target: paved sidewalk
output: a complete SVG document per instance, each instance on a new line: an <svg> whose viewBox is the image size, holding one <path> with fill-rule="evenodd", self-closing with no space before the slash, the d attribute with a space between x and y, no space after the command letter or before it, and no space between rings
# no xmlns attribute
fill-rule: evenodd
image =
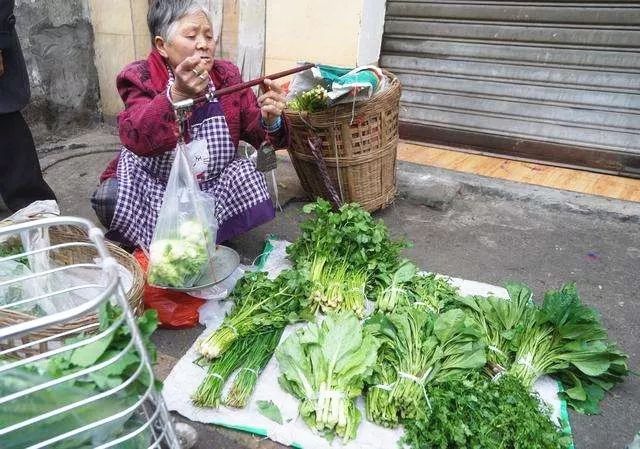
<svg viewBox="0 0 640 449"><path fill-rule="evenodd" d="M640 204L612 200L497 180L439 169L400 163L398 171L399 197L394 205L375 215L385 221L393 235L406 238L415 244L405 252L422 268L463 278L497 284L510 280L524 281L538 293L567 281L575 281L585 301L598 308L611 335L629 355L632 369L639 372L640 342ZM58 195L63 213L96 220L87 199L97 185L97 177L118 148L117 138L106 128L40 150L46 178ZM602 415L589 417L571 414L577 449L619 449L631 442L635 433L640 429L640 382L636 376L631 378L604 401ZM304 195L287 155L282 155L278 171L279 198L285 209L273 221L233 241L231 245L240 252L244 262L250 262L260 253L265 236L271 233L292 241L298 234L298 225L303 219ZM268 448L283 447L262 439L210 426L196 425L200 431L199 448ZM158 331L155 337L161 356L158 372L165 376L202 330L198 328L184 331Z"/></svg>

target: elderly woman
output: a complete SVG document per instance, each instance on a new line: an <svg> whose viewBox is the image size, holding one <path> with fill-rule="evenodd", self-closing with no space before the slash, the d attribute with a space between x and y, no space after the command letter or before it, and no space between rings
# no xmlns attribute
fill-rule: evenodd
<svg viewBox="0 0 640 449"><path fill-rule="evenodd" d="M118 157L111 162L101 177L101 185L93 195L92 204L100 220L109 230L108 237L132 246L149 247L165 190L177 142L178 130L171 103L200 96L207 92L237 84L242 81L238 68L228 61L214 60L215 41L208 11L196 0L155 0L149 5L148 24L154 46L147 59L129 64L117 77L117 87L126 108L118 117L119 134L123 147ZM187 150L202 191L214 196L216 203L215 215L219 223L218 242L225 241L272 219L275 212L262 174L257 172L251 160L236 158L238 144L241 139L257 147L267 138L276 148L288 145L287 125L281 114L285 104L281 89L270 80L265 80L266 93L257 98L249 88L194 108L189 120Z"/></svg>

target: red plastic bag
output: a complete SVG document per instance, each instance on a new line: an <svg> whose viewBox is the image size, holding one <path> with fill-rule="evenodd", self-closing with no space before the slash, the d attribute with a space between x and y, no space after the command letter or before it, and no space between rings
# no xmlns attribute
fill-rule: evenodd
<svg viewBox="0 0 640 449"><path fill-rule="evenodd" d="M150 286L145 282L143 296L145 308L157 310L160 328L181 329L197 326L199 322L199 315L198 310L206 301L202 299L193 297L186 293L173 291ZM148 265L148 259L142 250L136 249L133 254L134 257L139 263L146 275Z"/></svg>

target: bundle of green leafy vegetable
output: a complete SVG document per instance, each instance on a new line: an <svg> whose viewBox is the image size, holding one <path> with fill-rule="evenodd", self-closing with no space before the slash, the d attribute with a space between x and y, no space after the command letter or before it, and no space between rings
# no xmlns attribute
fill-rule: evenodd
<svg viewBox="0 0 640 449"><path fill-rule="evenodd" d="M497 375L510 367L514 359L514 338L528 323L535 319L536 307L532 300L532 291L522 284L507 284L506 289L510 298L486 297L459 297L455 299L459 305L463 306L468 314L473 317L481 331L482 338L487 348L487 370L490 375Z"/></svg>
<svg viewBox="0 0 640 449"><path fill-rule="evenodd" d="M148 275L148 282L153 285L175 287L180 288L193 286L205 271L210 262L208 249L211 237L210 232L197 221L186 221L180 227L177 237L173 239L158 239L153 241L149 249L150 257Z"/></svg>
<svg viewBox="0 0 640 449"><path fill-rule="evenodd" d="M599 413L599 404L605 393L618 383L622 382L629 372L627 361L628 356L610 341L597 313L592 309L582 303L574 284L569 284L556 291L550 291L545 294L543 304L537 311L536 320L529 323L518 335L515 341L516 350L514 362L511 366L510 373L520 379L526 387L531 387L537 378L544 374L552 374L561 380L565 389L562 394L569 405L579 412L590 414Z"/></svg>
<svg viewBox="0 0 640 449"><path fill-rule="evenodd" d="M76 373L81 370L113 359L112 363L87 375L72 380L68 380L4 403L0 407L0 429L14 425L72 403L89 398L118 386L132 377L142 362L139 354L133 347L119 356L127 347L132 337L128 328L122 324L112 333L91 343L55 356L8 370L0 374L0 398L26 391L48 382ZM125 389L69 411L55 414L41 421L2 436L2 447L9 449L27 447L111 416L132 406L149 387L150 375L144 368ZM47 446L58 449L85 448L97 446L128 434L144 423L145 417L137 413L131 413L117 420ZM149 355L155 362L156 350L149 337L157 327L157 312L149 310L138 321L138 325ZM100 331L108 329L122 314L121 309L106 302L99 311ZM125 449L136 449L149 447L151 434L146 431L118 445ZM67 340L67 345L85 339L85 334Z"/></svg>
<svg viewBox="0 0 640 449"><path fill-rule="evenodd" d="M204 379L192 396L193 404L199 407L217 407L223 402L222 395L224 387L229 378L236 369L241 365L243 360L251 350L255 343L259 341L259 335L248 335L235 341L231 347L220 357L212 361L208 361L204 357L196 361L197 364L207 368L207 373Z"/></svg>
<svg viewBox="0 0 640 449"><path fill-rule="evenodd" d="M246 406L257 384L260 375L272 356L283 332L283 328L269 328L260 333L247 335L236 340L222 356L210 361L203 357L195 362L208 370L206 376L192 396L192 400L195 405L201 407L217 407L223 403L229 406L241 408ZM223 389L235 371L235 373L231 386L225 398L223 398Z"/></svg>
<svg viewBox="0 0 640 449"><path fill-rule="evenodd" d="M399 305L407 305L411 301L410 296L409 285L412 279L416 276L417 268L414 264L408 261L403 261L395 271L386 273L381 273L379 278L382 282L379 286L376 296L376 310L384 312L393 312Z"/></svg>
<svg viewBox="0 0 640 449"><path fill-rule="evenodd" d="M323 256L317 256L311 264L309 274L311 285L310 299L313 310L321 309L325 313L331 311L352 311L360 318L364 317L366 297L365 291L367 278L363 271L353 271L349 262L345 260L327 267L327 258Z"/></svg>
<svg viewBox="0 0 640 449"><path fill-rule="evenodd" d="M379 312L392 312L409 305L422 308L433 313L439 313L447 308L458 296L458 290L448 282L446 278L433 274L418 273L415 265L408 261L403 261L395 271L379 276L380 280L376 294L376 307Z"/></svg>
<svg viewBox="0 0 640 449"><path fill-rule="evenodd" d="M279 342L284 329L275 328L257 336L257 340L243 359L225 400L225 404L232 407L241 408L246 406L257 384L258 378L270 360Z"/></svg>
<svg viewBox="0 0 640 449"><path fill-rule="evenodd" d="M340 436L345 441L355 438L361 417L355 403L355 398L361 394L365 378L371 375L375 364L379 342L371 333L368 328L363 328L357 316L348 312L328 314L320 324L312 323L291 335L277 348L276 353L281 373L279 381L282 388L300 399L300 414L309 426L329 438L335 435Z"/></svg>
<svg viewBox="0 0 640 449"><path fill-rule="evenodd" d="M397 242L390 239L388 230L382 221L375 221L369 213L357 204L346 204L334 212L330 203L319 198L315 203L308 204L302 209L305 213L315 215L301 224L301 234L297 240L287 248L287 254L297 269L308 268L319 257L324 258L323 270L329 270L348 262L351 272L356 276L365 275L367 279L365 291L369 296L377 284L384 283L387 273L396 271L400 263L400 251L407 246L404 242Z"/></svg>
<svg viewBox="0 0 640 449"><path fill-rule="evenodd" d="M319 85L307 91L298 94L295 98L288 102L287 107L295 111L306 112L316 112L327 108L329 99L327 90L323 86Z"/></svg>
<svg viewBox="0 0 640 449"><path fill-rule="evenodd" d="M197 349L201 355L209 359L220 357L239 338L252 334L259 334L272 328L281 329L287 325L302 319L307 319L312 317L308 304L309 292L309 282L307 273L295 270L285 270L273 280L269 279L266 272L249 272L240 279L229 297L235 301L234 307L216 330L198 342Z"/></svg>
<svg viewBox="0 0 640 449"><path fill-rule="evenodd" d="M470 312L480 327L488 350L489 369L493 373L507 371L522 382L527 389L531 389L538 378L546 373L552 375L561 381L565 389L561 394L576 411L591 414L599 412L599 402L603 399L605 392L624 379L629 372L626 355L611 342L596 312L582 303L574 284L569 284L556 291L546 292L542 306L532 302L532 291L523 285L513 284L507 286L510 298L506 300L497 298L460 298L458 302Z"/></svg>
<svg viewBox="0 0 640 449"><path fill-rule="evenodd" d="M428 399L422 399L421 413L414 419L403 421L405 431L401 443L412 449L461 448L522 449L567 449L572 443L570 433L561 430L550 418L548 410L538 397L529 393L518 380L510 376L504 376L497 381L492 381L477 373L471 373L466 376L453 378L433 386L428 390Z"/></svg>
<svg viewBox="0 0 640 449"><path fill-rule="evenodd" d="M7 257L14 256L24 252L24 248L21 240L17 237L12 237L0 243L0 259ZM13 260L26 266L28 266L28 258L25 256Z"/></svg>
<svg viewBox="0 0 640 449"><path fill-rule="evenodd" d="M394 427L403 419L413 419L419 414L430 385L463 375L472 370L482 368L486 362L484 345L480 341L480 333L474 322L459 309L454 309L436 316L416 308L407 308L401 312L389 314L377 313L368 319L365 326L382 342L373 376L369 381L369 386L366 398L366 407L368 419L383 426Z"/></svg>

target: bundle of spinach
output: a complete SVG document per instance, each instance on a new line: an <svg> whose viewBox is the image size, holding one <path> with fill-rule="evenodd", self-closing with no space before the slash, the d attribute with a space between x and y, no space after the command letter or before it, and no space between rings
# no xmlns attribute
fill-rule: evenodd
<svg viewBox="0 0 640 449"><path fill-rule="evenodd" d="M326 258L324 269L330 270L333 266L348 263L352 273L364 273L367 278L366 291L369 296L377 284L384 283L387 273L395 272L400 264L400 251L407 246L404 242L397 242L390 239L387 227L380 221L376 221L358 204L344 204L338 211L334 212L330 203L320 198L314 203L305 205L303 212L315 215L301 224L301 236L287 248L287 253L296 268L309 267L317 256Z"/></svg>
<svg viewBox="0 0 640 449"><path fill-rule="evenodd" d="M366 407L368 419L384 426L394 427L403 419L412 419L419 415L425 397L431 384L458 377L472 370L482 368L486 362L484 345L479 342L480 333L471 319L458 309L454 309L437 316L432 315L420 309L408 308L401 312L386 315L378 313L369 318L365 325L381 342L378 360L371 379L366 398Z"/></svg>
<svg viewBox="0 0 640 449"><path fill-rule="evenodd" d="M327 315L321 324L312 323L291 335L277 348L276 353L281 373L279 380L281 387L301 400L300 414L309 426L329 438L338 435L345 441L355 438L361 417L354 400L361 394L365 378L371 375L376 359L379 342L367 329L363 328L357 316L348 312Z"/></svg>
<svg viewBox="0 0 640 449"><path fill-rule="evenodd" d="M618 383L622 382L629 372L627 361L628 356L610 341L595 310L581 303L575 284L569 284L556 291L550 291L545 294L543 304L537 311L536 320L529 323L517 337L515 343L517 348L510 372L530 388L542 374L551 374L560 379L565 389L562 395L570 406L581 413L594 414L599 413L599 404L605 393Z"/></svg>
<svg viewBox="0 0 640 449"><path fill-rule="evenodd" d="M599 412L599 402L603 399L605 392L624 379L629 372L626 355L610 342L597 314L593 309L583 305L574 284L567 284L559 290L546 292L542 306L533 303L531 290L522 284L507 285L510 299L488 298L460 298L458 303L466 308L480 326L488 351L488 370L492 373L507 371L522 382L529 391L537 379L544 374L550 374L562 382L566 390L561 394L577 412L592 414Z"/></svg>
<svg viewBox="0 0 640 449"><path fill-rule="evenodd" d="M528 393L518 380L509 376L504 376L497 381L491 381L481 374L471 372L468 376L451 379L429 388L429 401L422 399L421 412L417 418L403 422L405 433L400 443L412 449L461 448L521 449L567 449L572 443L570 434L563 432L551 421L548 410L537 397Z"/></svg>
<svg viewBox="0 0 640 449"><path fill-rule="evenodd" d="M299 270L285 270L274 280L269 279L266 272L249 272L240 279L229 297L235 301L234 307L217 329L197 343L197 349L201 355L209 359L213 359L222 356L236 340L250 334L259 334L272 328L281 329L288 324L301 320L312 318L308 302L310 285L307 273Z"/></svg>
<svg viewBox="0 0 640 449"><path fill-rule="evenodd" d="M376 295L376 310L383 312L392 312L400 305L406 305L410 302L409 295L410 297L409 285L412 279L416 276L417 268L414 264L408 261L403 261L394 272L386 273L382 273L379 277L380 281Z"/></svg>
<svg viewBox="0 0 640 449"><path fill-rule="evenodd" d="M104 367L84 376L55 385L3 403L0 409L0 430L96 395L118 386L132 377L142 362L139 353L133 348L123 353L131 341L131 333L125 325L119 325L115 331L91 343L44 360L27 364L4 372L0 376L0 398L29 390L49 381L53 381L78 372L83 369L113 360ZM30 446L111 416L132 406L148 388L150 379L144 369L127 387L118 392L66 412L56 414L41 421L2 436L2 448L20 448ZM82 448L94 447L130 433L143 422L144 417L133 413L120 419L47 446L59 449ZM148 352L154 362L157 353L149 337L157 327L157 312L149 310L137 321ZM122 315L121 309L107 302L101 306L99 313L100 332L110 328ZM130 449L147 448L151 437L148 432L142 432L137 436L120 443L119 447ZM84 334L70 339L65 343L69 344L88 338Z"/></svg>
<svg viewBox="0 0 640 449"><path fill-rule="evenodd" d="M457 288L449 283L448 279L442 276L431 273L427 274L423 274L419 273L414 276L409 283L409 289L411 301L411 306L422 308L432 313L438 314L447 309L455 306L455 301L459 296L459 292Z"/></svg>

